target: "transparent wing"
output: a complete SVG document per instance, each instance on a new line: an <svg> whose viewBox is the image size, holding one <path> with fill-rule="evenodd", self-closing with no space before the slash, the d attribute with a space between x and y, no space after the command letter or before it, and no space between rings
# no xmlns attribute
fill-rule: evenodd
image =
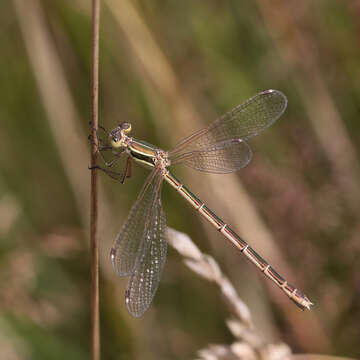
<svg viewBox="0 0 360 360"><path fill-rule="evenodd" d="M151 222L153 209L159 196L159 185L162 180L160 169L154 169L147 179L140 194L139 195L117 237L111 250L111 258L115 271L121 276L128 276L134 273L135 269L145 255L148 245L146 238L148 225Z"/></svg>
<svg viewBox="0 0 360 360"><path fill-rule="evenodd" d="M126 294L126 303L129 313L135 317L139 317L147 310L150 305L158 287L160 281L161 275L166 259L167 246L166 231L166 219L161 204L160 189L152 210L151 218L148 224L145 235L146 240L149 244L145 254L141 259L132 276L131 276ZM162 187L160 182L159 187Z"/></svg>
<svg viewBox="0 0 360 360"><path fill-rule="evenodd" d="M282 114L285 110L287 105L287 99L285 95L279 91L275 90L267 90L256 95L216 120L207 127L199 131L188 137L175 146L169 153L170 159L181 154L187 153L198 150L204 150L216 144L232 139L240 139L244 141L258 134L276 121Z"/></svg>
<svg viewBox="0 0 360 360"><path fill-rule="evenodd" d="M206 148L201 148L201 150L195 150L183 153L173 157L171 160L171 164L181 163L200 171L223 174L236 171L246 166L250 161L252 157L252 153L250 148L246 142L240 139L232 139L213 144L213 145Z"/></svg>

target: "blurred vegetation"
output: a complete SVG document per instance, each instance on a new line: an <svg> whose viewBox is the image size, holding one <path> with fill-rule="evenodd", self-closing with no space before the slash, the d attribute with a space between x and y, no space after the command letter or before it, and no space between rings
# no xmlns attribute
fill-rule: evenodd
<svg viewBox="0 0 360 360"><path fill-rule="evenodd" d="M357 1L214 1L125 1L107 0L102 3L100 58L100 120L107 129L125 120L132 123L134 136L168 149L180 139L261 90L275 88L285 93L289 101L288 110L272 128L251 142L255 157L251 164L233 177L239 186L244 185L257 217L275 240L277 254L283 262L275 266L285 277L284 268L291 268L289 281L305 292L316 304L311 312L302 313L240 256L173 191L164 185L163 200L169 226L188 233L198 246L218 260L249 307L257 328L269 342L284 341L297 353L315 352L359 358L360 282L359 272L360 232L359 212L360 90L360 8ZM1 122L0 143L0 340L2 359L85 359L89 357L89 281L88 222L89 156L86 152L90 109L90 1L32 0L4 1L0 17L0 116ZM197 351L211 343L231 344L233 338L223 321L230 315L214 288L183 267L181 258L170 248L162 281L152 306L142 319L132 319L126 312L123 295L127 280L117 278L110 269L109 248L146 176L146 170L135 168L133 178L122 186L102 176L101 223L101 334L103 359L177 359L194 358ZM231 201L242 204L243 200L222 184L226 176L218 176L215 181L226 192L220 199L206 184L210 176L178 167L173 171L216 212L232 225L271 262L271 242L263 250L257 241L256 229L243 222L245 214L233 211ZM153 49L147 35L159 48Z"/></svg>

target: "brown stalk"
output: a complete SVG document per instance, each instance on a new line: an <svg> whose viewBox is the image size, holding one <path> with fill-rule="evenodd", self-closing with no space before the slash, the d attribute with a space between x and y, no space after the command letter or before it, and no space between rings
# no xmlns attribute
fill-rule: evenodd
<svg viewBox="0 0 360 360"><path fill-rule="evenodd" d="M26 2L19 0L13 0L14 6L32 69L51 130L56 144L59 149L60 158L70 183L85 228L89 226L89 218L83 215L90 210L88 195L90 191L87 180L87 150L81 136L81 130L76 126L80 118L74 103L61 61L47 26L45 14L39 1ZM111 228L110 211L104 204L102 214L102 226ZM105 266L105 270L110 271L110 266ZM98 263L98 254L94 262ZM95 347L99 349L98 345L94 342Z"/></svg>
<svg viewBox="0 0 360 360"><path fill-rule="evenodd" d="M57 52L54 40L50 37L50 32L47 26L45 14L39 1L25 2L21 0L13 0L17 18L20 26L32 70L35 78L39 93L39 98L43 105L52 135L58 151L62 165L69 181L84 228L89 229L89 221L90 203L89 199L90 185L88 178L88 150L83 131L79 126L80 116L71 95L72 91L69 82L67 82L65 73L60 56ZM108 258L108 251L114 231L114 220L110 206L99 182L98 187L98 194L102 208L99 214L98 230L105 240L103 245L107 252L100 251L100 256L103 261L102 269L109 277L114 273Z"/></svg>
<svg viewBox="0 0 360 360"><path fill-rule="evenodd" d="M90 235L91 257L91 346L91 356L92 360L100 360L100 340L99 317L99 254L98 229L97 225L98 219L98 200L97 177L97 172L95 168L91 169L91 187L90 192L91 196L90 211ZM97 151L98 141L97 137L98 123L98 100L99 68L99 33L100 11L100 0L92 0L92 55L91 78L91 110L92 138L93 139L91 151L91 166L94 167L97 163Z"/></svg>

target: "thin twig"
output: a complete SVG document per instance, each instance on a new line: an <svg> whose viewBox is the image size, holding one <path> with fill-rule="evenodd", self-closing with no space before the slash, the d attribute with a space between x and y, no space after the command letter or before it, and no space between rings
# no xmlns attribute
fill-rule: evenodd
<svg viewBox="0 0 360 360"><path fill-rule="evenodd" d="M89 229L90 198L89 200L90 184L88 180L88 141L83 137L79 136L83 130L79 125L80 114L72 97L71 83L67 79L63 65L54 40L51 35L44 11L39 0L34 0L30 2L19 0L13 0L14 7L24 41L33 75L39 92L39 99L42 103L53 139L56 145L61 162L72 190L82 223L82 228ZM99 213L98 230L102 235L104 239L110 239L115 230L114 226L115 222L111 209L100 183L97 186L99 199L101 204L101 213ZM114 274L107 252L100 252L99 256L103 263L102 270L107 277ZM115 291L114 296L119 297L120 291ZM105 242L104 248L110 247L110 243ZM122 295L117 301L124 300ZM117 212L117 217L122 215Z"/></svg>
<svg viewBox="0 0 360 360"><path fill-rule="evenodd" d="M91 316L92 320L91 339L91 346L92 360L100 360L100 341L99 318L99 248L97 232L98 206L97 179L97 174L96 169L91 169L91 187L90 224L91 263ZM98 114L98 83L99 61L99 31L100 9L100 0L92 0L92 56L91 87L92 112L91 116L92 132L91 165L95 166L97 162L97 144Z"/></svg>

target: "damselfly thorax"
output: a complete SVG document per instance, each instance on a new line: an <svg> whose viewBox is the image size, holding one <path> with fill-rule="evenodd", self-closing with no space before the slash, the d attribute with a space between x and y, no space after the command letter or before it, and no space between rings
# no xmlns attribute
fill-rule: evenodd
<svg viewBox="0 0 360 360"><path fill-rule="evenodd" d="M116 149L124 150L137 163L145 168L149 168L160 167L164 169L169 166L170 166L171 162L168 158L168 153L165 151L153 145L141 140L131 137L127 135L131 130L131 124L126 122L121 124L110 132L109 139L110 144Z"/></svg>

